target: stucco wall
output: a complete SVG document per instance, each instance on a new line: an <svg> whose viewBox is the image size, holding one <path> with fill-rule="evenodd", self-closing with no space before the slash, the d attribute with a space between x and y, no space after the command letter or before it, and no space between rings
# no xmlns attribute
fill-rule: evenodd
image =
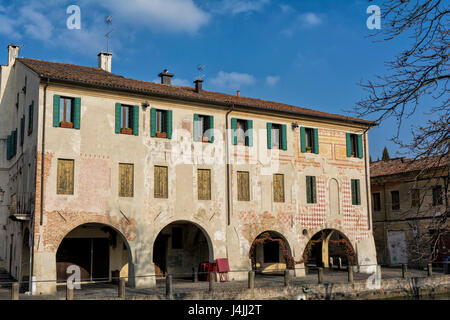
<svg viewBox="0 0 450 320"><path fill-rule="evenodd" d="M228 118L253 119L254 147L232 146L230 150L230 170L231 194L230 225L228 219L226 190L227 173L225 146L226 109L205 105L167 101L147 96L141 96L50 84L45 95L42 83L35 104L37 126L36 181L36 219L34 240L35 274L39 279L55 279L55 254L62 239L72 230L81 224L93 222L109 225L121 232L128 243L133 260L133 272L137 275L155 273L152 258L154 241L163 228L176 221L190 222L202 229L210 241L213 258L228 258L232 269L246 270L250 269L249 248L259 234L268 230L276 231L285 238L295 259L299 260L309 239L316 233L325 228L340 230L350 241L355 249L359 245L365 250L362 260L376 263L374 247L370 246L372 235L368 222L369 216L365 185L365 168L368 152L366 148L364 159L346 157L345 132L363 134L364 128L336 122L296 118L288 118L275 115L232 112ZM81 97L81 130L53 127L53 94L72 97ZM115 102L141 106L144 101L149 101L150 108L140 108L138 136L115 134ZM150 111L151 107L173 110L173 138L169 139L150 138ZM57 159L74 159L74 195L56 195ZM193 113L214 115L215 143L192 142ZM300 128L292 129L291 122L319 129L319 154L304 154L299 151ZM118 163L134 163L134 198L123 198L118 196ZM283 124L287 126L287 151L267 149L266 122ZM154 165L168 166L169 198L165 199L154 198ZM197 200L197 169L211 169L211 200ZM237 201L236 171L250 171L250 202ZM273 173L284 173L285 185L285 203L273 203ZM316 176L318 203L307 205L305 180L307 175ZM361 179L361 205L351 205L350 179ZM339 210L329 203L329 184L331 179L338 181L339 199ZM155 281L150 279L137 279L138 285L151 285ZM45 156L41 157L44 120L45 124ZM39 291L53 290L51 286L43 285ZM41 183L44 183L44 195L40 193ZM42 163L44 167L42 182L40 175ZM245 275L231 274L231 279ZM43 196L42 222L40 208Z"/></svg>

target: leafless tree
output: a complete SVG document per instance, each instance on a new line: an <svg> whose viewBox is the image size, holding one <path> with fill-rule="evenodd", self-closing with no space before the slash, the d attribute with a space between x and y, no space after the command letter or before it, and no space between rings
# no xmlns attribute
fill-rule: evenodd
<svg viewBox="0 0 450 320"><path fill-rule="evenodd" d="M397 122L397 130L392 139L418 158L434 156L442 156L449 153L450 143L450 115L448 82L450 77L449 66L449 47L450 6L448 1L434 0L386 0L381 8L383 29L374 35L384 41L390 41L399 37L409 37L411 41L411 46L401 52L391 61L387 62L386 75L380 76L374 81L361 82L362 87L368 92L367 97L359 101L356 106L356 111L359 116L375 115L378 123L393 117ZM412 141L401 141L399 136L403 121L419 111L428 113L429 118L424 125L412 128ZM432 105L422 103L424 97L431 97Z"/></svg>
<svg viewBox="0 0 450 320"><path fill-rule="evenodd" d="M381 123L388 119L394 119L398 125L391 139L416 160L428 158L433 162L432 167L440 168L444 167L444 171L449 172L450 125L450 114L448 81L450 77L449 62L449 47L450 5L449 1L433 0L386 0L381 7L382 29L373 36L379 41L384 41L388 42L401 37L408 37L411 42L410 46L397 54L392 60L386 63L387 71L375 79L361 82L361 86L367 91L367 96L358 102L354 108L358 116L374 116L377 122ZM449 207L448 200L448 182L449 176L444 176L444 211L434 222L439 234L435 237L418 237L413 245L417 247L419 251L426 247L425 242L432 248L436 247L441 235L448 232ZM400 138L403 123L409 118L420 113L427 117L424 124L411 127L412 138L407 142ZM424 170L429 171L431 167L427 166L417 175L417 179L425 174ZM417 252L419 257L424 257L424 252Z"/></svg>

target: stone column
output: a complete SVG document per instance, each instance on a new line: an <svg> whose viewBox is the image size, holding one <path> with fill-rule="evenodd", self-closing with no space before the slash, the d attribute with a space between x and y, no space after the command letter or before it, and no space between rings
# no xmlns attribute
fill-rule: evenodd
<svg viewBox="0 0 450 320"><path fill-rule="evenodd" d="M36 278L36 292L33 292L34 295L52 295L56 294L57 287L56 284L57 273L56 270L56 252L34 252L34 261L33 274ZM39 282L45 280L45 282ZM47 281L49 280L55 280L53 281Z"/></svg>

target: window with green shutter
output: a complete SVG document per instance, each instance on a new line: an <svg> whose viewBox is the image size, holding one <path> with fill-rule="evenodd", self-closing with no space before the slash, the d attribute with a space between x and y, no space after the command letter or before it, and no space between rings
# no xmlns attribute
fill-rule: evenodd
<svg viewBox="0 0 450 320"><path fill-rule="evenodd" d="M151 131L151 137L166 138L171 139L172 133L172 110L160 110L152 107L151 112L151 125L150 123Z"/></svg>
<svg viewBox="0 0 450 320"><path fill-rule="evenodd" d="M301 151L303 153L313 153L318 154L319 152L318 131L318 129L314 128L310 128L300 127L300 131Z"/></svg>
<svg viewBox="0 0 450 320"><path fill-rule="evenodd" d="M66 96L54 95L53 106L53 126L56 127L69 128L80 129L81 113L81 98L67 97Z"/></svg>
<svg viewBox="0 0 450 320"><path fill-rule="evenodd" d="M139 136L139 106L133 106L116 103L115 108L115 132L118 133Z"/></svg>
<svg viewBox="0 0 450 320"><path fill-rule="evenodd" d="M268 149L277 148L283 150L287 150L287 134L286 125L271 123L267 123L267 131L268 145Z"/></svg>
<svg viewBox="0 0 450 320"><path fill-rule="evenodd" d="M346 133L346 141L347 153L347 157L354 157L363 158L363 152L362 135L353 134L349 133Z"/></svg>
<svg viewBox="0 0 450 320"><path fill-rule="evenodd" d="M25 116L26 115L22 116L20 126L20 145L23 146L24 142L25 126Z"/></svg>
<svg viewBox="0 0 450 320"><path fill-rule="evenodd" d="M28 135L31 135L33 131L34 107L34 101L32 101L32 102L29 106L29 114L28 131Z"/></svg>
<svg viewBox="0 0 450 320"><path fill-rule="evenodd" d="M232 145L238 145L253 146L253 120L246 120L233 118L231 119L232 131Z"/></svg>
<svg viewBox="0 0 450 320"><path fill-rule="evenodd" d="M202 115L198 114L194 114L194 141L208 142L213 143L214 141L214 117L212 116Z"/></svg>
<svg viewBox="0 0 450 320"><path fill-rule="evenodd" d="M306 176L306 193L307 203L311 204L316 203L317 203L316 181L316 177L314 176Z"/></svg>
<svg viewBox="0 0 450 320"><path fill-rule="evenodd" d="M360 180L358 179L352 179L351 182L351 187L352 201L352 205L360 205L361 203L360 183Z"/></svg>

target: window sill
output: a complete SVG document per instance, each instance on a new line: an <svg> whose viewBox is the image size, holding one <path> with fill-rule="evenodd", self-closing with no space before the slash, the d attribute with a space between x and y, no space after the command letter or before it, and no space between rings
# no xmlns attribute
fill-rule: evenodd
<svg viewBox="0 0 450 320"><path fill-rule="evenodd" d="M131 129L126 129L122 128L120 132L122 134L132 135L133 134L133 130Z"/></svg>
<svg viewBox="0 0 450 320"><path fill-rule="evenodd" d="M167 133L156 133L156 136L154 137L161 138L167 138Z"/></svg>
<svg viewBox="0 0 450 320"><path fill-rule="evenodd" d="M73 123L69 122L60 122L60 127L63 128L73 128Z"/></svg>

